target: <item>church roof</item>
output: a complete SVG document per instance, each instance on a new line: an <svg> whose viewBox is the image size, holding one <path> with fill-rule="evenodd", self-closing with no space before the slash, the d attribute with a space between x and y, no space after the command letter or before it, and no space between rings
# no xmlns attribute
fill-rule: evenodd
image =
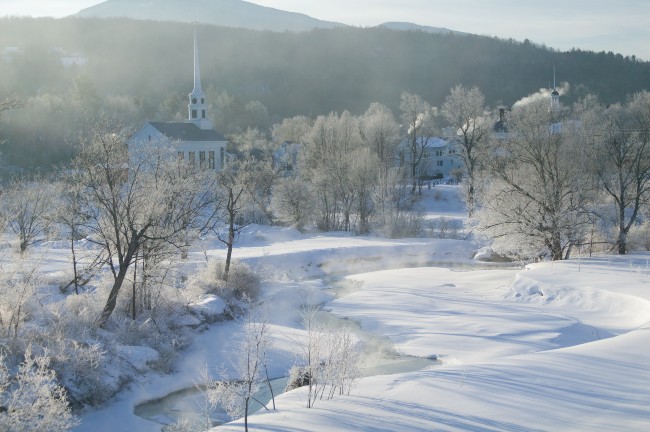
<svg viewBox="0 0 650 432"><path fill-rule="evenodd" d="M171 140L194 141L226 141L225 136L213 129L201 129L192 123L172 122L150 122L151 125Z"/></svg>

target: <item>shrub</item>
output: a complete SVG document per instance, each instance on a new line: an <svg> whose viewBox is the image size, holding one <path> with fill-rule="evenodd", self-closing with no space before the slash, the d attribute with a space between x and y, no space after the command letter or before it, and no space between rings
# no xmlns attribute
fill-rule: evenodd
<svg viewBox="0 0 650 432"><path fill-rule="evenodd" d="M258 298L261 291L261 279L247 264L237 261L232 261L229 272L227 282L224 278L225 268L225 262L221 260L213 260L189 282L190 289L198 294L216 294L226 301L231 306L242 301L254 301Z"/></svg>

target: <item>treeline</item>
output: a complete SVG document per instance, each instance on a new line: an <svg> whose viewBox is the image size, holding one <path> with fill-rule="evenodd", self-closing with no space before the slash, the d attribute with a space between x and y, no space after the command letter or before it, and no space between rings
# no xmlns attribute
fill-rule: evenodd
<svg viewBox="0 0 650 432"><path fill-rule="evenodd" d="M456 85L481 88L489 106L510 106L521 97L550 85L554 65L559 81L570 83L571 90L563 99L571 102L591 93L607 104L624 101L628 95L650 87L650 63L612 53L596 53L579 51L560 52L530 43L479 36L395 31L384 29L341 28L300 33L278 33L198 25L203 86L207 91L217 129L227 134L245 131L249 126L264 130L285 118L300 115L312 117L346 110L360 116L372 102L382 103L397 114L402 90L422 95L434 106L440 106L449 89ZM57 19L6 18L0 21L0 48L17 47L21 52L4 53L0 65L0 94L21 96L24 109L6 115L0 130L0 138L6 141L3 151L6 160L13 164L32 168L49 164L59 159L69 159L71 141L99 111L115 112L136 127L146 120L169 121L186 117L186 94L192 89L192 26L188 24L117 19ZM77 54L86 61L65 67L60 60L62 53Z"/></svg>

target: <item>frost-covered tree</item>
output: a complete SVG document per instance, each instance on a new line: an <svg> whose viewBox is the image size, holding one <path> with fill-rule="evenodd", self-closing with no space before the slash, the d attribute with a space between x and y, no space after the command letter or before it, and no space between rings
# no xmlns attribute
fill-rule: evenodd
<svg viewBox="0 0 650 432"><path fill-rule="evenodd" d="M43 240L54 229L54 211L57 207L56 203L58 196L58 191L55 184L41 177L14 180L0 198L2 206L0 210L9 227L14 234L18 236L20 254L24 254L29 247Z"/></svg>
<svg viewBox="0 0 650 432"><path fill-rule="evenodd" d="M600 186L611 202L613 211L610 215L599 211L599 215L615 225L617 233L616 240L617 253L624 255L627 251L627 235L638 219L640 211L646 206L650 197L650 93L642 92L634 95L625 106L615 105L606 108L598 106L591 114L593 127L591 131L595 152L592 166Z"/></svg>
<svg viewBox="0 0 650 432"><path fill-rule="evenodd" d="M92 136L73 163L74 181L84 187L84 211L89 217L85 227L90 234L87 238L101 248L103 261L113 275L113 284L103 310L97 322L100 326L105 324L117 305L117 298L129 271L146 246L149 254L185 248L192 239L192 235L208 228L215 220L215 202L218 198L215 193L214 178L210 172L177 159L169 149L153 148L137 148L126 150L126 130L103 123L96 123Z"/></svg>
<svg viewBox="0 0 650 432"><path fill-rule="evenodd" d="M251 405L254 401L265 407L264 403L256 398L256 396L264 382L269 380L266 371L266 354L268 347L268 324L264 321L256 320L253 314L249 312L246 318L244 337L240 342L234 352L235 358L233 364L237 379L213 382L208 390L208 397L221 405L232 418L244 418L245 431L248 431L248 417Z"/></svg>
<svg viewBox="0 0 650 432"><path fill-rule="evenodd" d="M271 206L276 217L281 222L287 224L301 230L309 223L313 214L313 207L314 198L311 190L309 184L299 178L287 177L279 180L274 187L271 202Z"/></svg>
<svg viewBox="0 0 650 432"><path fill-rule="evenodd" d="M479 170L490 138L491 126L486 117L485 98L481 91L476 87L469 89L459 85L452 89L442 106L442 113L452 127L458 131L462 161L464 165L465 177L462 184L464 189L467 210L470 217L474 214L476 206L476 189L479 178Z"/></svg>
<svg viewBox="0 0 650 432"><path fill-rule="evenodd" d="M285 119L280 123L272 125L271 134L274 142L278 145L284 142L303 143L307 138L311 131L313 124L312 120L305 116L297 116Z"/></svg>
<svg viewBox="0 0 650 432"><path fill-rule="evenodd" d="M359 120L360 135L366 147L370 149L377 159L376 175L367 174L371 181L376 181L377 186L373 200L374 205L377 209L378 221L378 226L384 226L389 218L388 214L394 209L394 189L399 186L392 182L394 176L399 138L399 126L391 111L383 105L374 102ZM375 161L366 161L371 164ZM360 206L364 201L360 200Z"/></svg>
<svg viewBox="0 0 650 432"><path fill-rule="evenodd" d="M300 355L301 364L294 366L290 372L289 386L307 386L307 407L312 408L318 399L332 399L336 394L343 395L349 394L352 386L361 374L362 366L361 352L357 341L348 329L330 329L318 320L318 310L312 307L306 309L301 313L306 334L300 343L301 350Z"/></svg>
<svg viewBox="0 0 650 432"><path fill-rule="evenodd" d="M563 259L573 244L579 242L586 223L585 196L580 179L586 169L580 162L582 157L576 136L577 131L572 122L565 122L560 130L553 112L549 112L547 101L537 101L524 105L516 106L512 113L510 125L510 139L496 142L488 162L487 171L491 174L481 204L481 208L476 214L480 230L493 239L495 248L503 253L531 258L549 254L552 260Z"/></svg>
<svg viewBox="0 0 650 432"><path fill-rule="evenodd" d="M0 356L0 404L3 408L0 412L0 430L15 432L43 431L54 432L60 432L69 431L77 425L78 421L72 414L68 405L65 389L57 383L54 371L49 368L49 359L44 356L33 356L30 347L25 351L25 359L20 365L17 373L12 381L5 364L4 357Z"/></svg>
<svg viewBox="0 0 650 432"><path fill-rule="evenodd" d="M311 184L316 197L318 217L317 225L324 230L332 230L339 229L349 231L352 226L353 209L357 196L357 191L351 181L350 176L350 165L353 152L362 146L362 141L359 135L358 120L347 111L340 114L332 113L327 116L320 116L316 119L309 138L302 148L299 163L300 177Z"/></svg>
<svg viewBox="0 0 650 432"><path fill-rule="evenodd" d="M402 92L400 100L400 106L402 122L407 134L406 159L410 169L410 175L412 184L411 195L415 194L418 182L418 175L423 158L426 150L429 146L430 141L433 137L436 129L435 120L435 114L431 106L420 96L406 92Z"/></svg>
<svg viewBox="0 0 650 432"><path fill-rule="evenodd" d="M19 259L11 265L4 265L0 274L0 336L7 338L19 338L23 325L29 317L35 306L39 301L36 295L37 291L37 268L26 263L23 259Z"/></svg>

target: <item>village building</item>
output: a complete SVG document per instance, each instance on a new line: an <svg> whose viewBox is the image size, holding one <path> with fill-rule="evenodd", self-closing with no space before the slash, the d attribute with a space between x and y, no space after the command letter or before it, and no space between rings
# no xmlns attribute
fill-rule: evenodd
<svg viewBox="0 0 650 432"><path fill-rule="evenodd" d="M219 171L224 166L227 156L226 149L227 141L224 135L214 129L212 123L207 114L208 106L205 95L201 87L201 78L199 60L197 34L194 30L194 86L192 91L189 95L188 114L187 120L180 122L149 122L142 126L128 141L129 148L147 146L172 147L178 158L205 168Z"/></svg>

